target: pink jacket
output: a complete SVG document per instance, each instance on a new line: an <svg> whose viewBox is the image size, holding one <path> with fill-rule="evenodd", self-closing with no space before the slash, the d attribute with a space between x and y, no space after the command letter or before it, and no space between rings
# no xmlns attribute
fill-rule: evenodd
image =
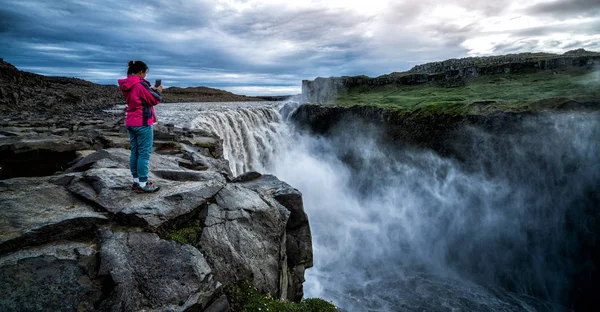
<svg viewBox="0 0 600 312"><path fill-rule="evenodd" d="M162 99L160 91L151 89L150 84L147 80L142 79L141 77L132 75L127 77L128 78L118 80L118 83L122 91L127 103L126 114L126 126L150 126L156 122L156 117L154 111L154 106L160 103Z"/></svg>

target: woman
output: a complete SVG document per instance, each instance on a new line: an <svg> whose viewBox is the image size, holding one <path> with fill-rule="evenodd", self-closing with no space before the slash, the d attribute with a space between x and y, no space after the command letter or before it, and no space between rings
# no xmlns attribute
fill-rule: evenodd
<svg viewBox="0 0 600 312"><path fill-rule="evenodd" d="M149 163L153 141L153 125L156 121L154 110L154 106L160 103L161 99L162 85L155 87L150 84L145 78L148 71L147 65L141 61L130 61L128 65L127 78L118 80L119 85L127 102L126 117L126 127L129 134L131 150L130 161L130 168L133 178L133 182L132 189L139 193L150 193L158 191L159 187L154 185L148 181Z"/></svg>

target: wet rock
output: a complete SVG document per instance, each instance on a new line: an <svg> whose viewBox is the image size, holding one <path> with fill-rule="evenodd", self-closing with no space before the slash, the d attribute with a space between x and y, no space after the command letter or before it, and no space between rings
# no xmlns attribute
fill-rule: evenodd
<svg viewBox="0 0 600 312"><path fill-rule="evenodd" d="M94 310L94 304L102 297L101 285L95 280L96 252L93 244L63 241L29 249L25 249L6 256L0 257L0 311L89 311Z"/></svg>
<svg viewBox="0 0 600 312"><path fill-rule="evenodd" d="M99 274L107 276L112 280L112 290L106 300L101 303L100 310L109 311L138 311L142 310L163 311L183 311L190 310L203 311L220 292L220 284L214 279L209 266L201 252L191 246L160 239L156 234L131 232L125 233L116 233L106 230L101 234L101 246L100 253L101 263Z"/></svg>
<svg viewBox="0 0 600 312"><path fill-rule="evenodd" d="M89 205L74 196L61 186L50 183L47 178L31 178L29 179L13 179L0 181L0 234L0 255L26 246L37 245L52 241L64 239L77 239L93 235L95 228L99 225L107 223L107 217L97 212Z"/></svg>

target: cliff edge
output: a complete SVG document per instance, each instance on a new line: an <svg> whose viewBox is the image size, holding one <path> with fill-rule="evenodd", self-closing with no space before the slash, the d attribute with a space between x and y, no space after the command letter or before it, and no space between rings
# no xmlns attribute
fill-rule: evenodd
<svg viewBox="0 0 600 312"><path fill-rule="evenodd" d="M74 123L74 116L55 116L51 118L33 115L0 119L0 278L0 311L231 311L233 303L228 288L247 281L260 292L281 300L298 301L303 297L304 270L312 266L312 248L310 228L303 206L301 193L273 176L252 173L233 178L223 158L220 139L200 130L185 130L169 126L156 125L154 151L150 166L150 179L162 187L158 193L138 194L131 189L128 142L121 118L110 118L106 113L102 116L80 116L82 120Z"/></svg>

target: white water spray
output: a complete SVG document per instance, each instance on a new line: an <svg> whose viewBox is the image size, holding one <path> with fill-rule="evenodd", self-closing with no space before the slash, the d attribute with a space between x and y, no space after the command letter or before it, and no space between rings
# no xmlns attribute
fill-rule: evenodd
<svg viewBox="0 0 600 312"><path fill-rule="evenodd" d="M313 235L314 267L307 271L305 293L307 297L323 297L350 311L479 310L531 311L556 309L550 305L518 294L530 294L534 290L539 295L560 303L568 282L563 268L573 264L560 256L564 252L577 252L567 247L576 244L561 230L567 214L576 219L600 180L599 141L600 129L598 117L568 115L540 119L524 125L521 134L497 138L475 130L470 134L472 145L465 147L475 160L467 167L453 160L443 158L432 152L388 149L377 144L378 132L362 124L350 123L327 139L298 133L284 122L275 106L205 110L190 125L217 133L224 141L224 152L235 175L251 170L273 174L302 192ZM487 286L501 285L506 278L513 293ZM349 166L343 159L348 155L360 166Z"/></svg>

